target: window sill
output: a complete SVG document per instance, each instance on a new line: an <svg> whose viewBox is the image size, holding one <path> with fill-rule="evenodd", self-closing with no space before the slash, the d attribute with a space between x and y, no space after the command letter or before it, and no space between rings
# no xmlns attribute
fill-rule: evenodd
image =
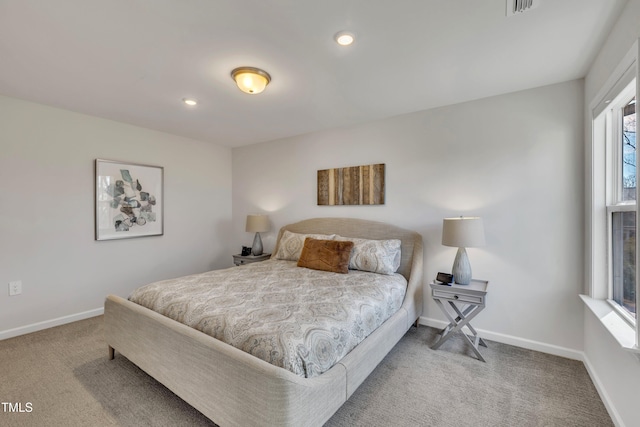
<svg viewBox="0 0 640 427"><path fill-rule="evenodd" d="M580 297L585 304L595 315L609 332L617 341L623 349L635 353L640 357L640 349L636 344L636 330L620 316L606 301L592 298L586 295L580 295Z"/></svg>

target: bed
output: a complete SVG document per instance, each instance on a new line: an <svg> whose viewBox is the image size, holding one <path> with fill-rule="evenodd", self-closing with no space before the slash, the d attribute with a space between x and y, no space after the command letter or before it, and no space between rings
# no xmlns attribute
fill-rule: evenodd
<svg viewBox="0 0 640 427"><path fill-rule="evenodd" d="M407 286L400 308L370 334L329 369L309 379L269 363L193 328L121 297L109 295L105 303L105 336L109 350L109 357L113 358L116 351L131 361L220 426L248 426L267 425L290 426L319 426L326 422L351 395L422 314L422 265L423 261L422 238L418 233L380 222L356 219L334 218L314 218L281 227L273 253L277 254L284 233L339 235L346 237L378 240L397 239L401 240L401 256L398 271L406 280Z"/></svg>

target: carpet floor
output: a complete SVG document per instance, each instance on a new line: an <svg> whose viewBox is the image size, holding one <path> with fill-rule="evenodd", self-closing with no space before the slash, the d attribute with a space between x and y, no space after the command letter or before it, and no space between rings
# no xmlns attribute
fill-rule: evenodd
<svg viewBox="0 0 640 427"><path fill-rule="evenodd" d="M522 426L605 427L613 424L583 364L576 361L489 341L481 351L488 362L479 362L461 337L454 337L436 351L429 348L437 339L437 330L423 326L410 330L354 394L327 423L326 427L379 426L439 426L450 427L480 426L505 427ZM0 342L0 426L214 426L216 425L119 354L111 362L107 358L107 348L103 338L102 316L6 340Z"/></svg>

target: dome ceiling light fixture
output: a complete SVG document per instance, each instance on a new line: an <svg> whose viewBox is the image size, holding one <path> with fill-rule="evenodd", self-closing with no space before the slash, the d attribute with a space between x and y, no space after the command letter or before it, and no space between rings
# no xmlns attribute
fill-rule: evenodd
<svg viewBox="0 0 640 427"><path fill-rule="evenodd" d="M253 67L238 67L231 71L231 75L240 90L249 94L258 94L262 92L272 79L266 71Z"/></svg>
<svg viewBox="0 0 640 427"><path fill-rule="evenodd" d="M192 98L183 98L183 102L188 106L192 107L197 105L197 100L196 100Z"/></svg>

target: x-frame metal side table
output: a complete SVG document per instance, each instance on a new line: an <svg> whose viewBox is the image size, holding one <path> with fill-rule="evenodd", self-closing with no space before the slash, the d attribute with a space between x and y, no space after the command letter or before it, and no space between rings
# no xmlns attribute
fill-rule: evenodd
<svg viewBox="0 0 640 427"><path fill-rule="evenodd" d="M487 347L487 345L470 323L485 307L485 303L487 291L488 281L478 280L472 279L468 285L461 285L455 284L447 285L434 282L430 284L432 291L432 297L450 322L440 333L441 337L432 347L435 351L447 340L457 332L461 332L468 343L471 344L473 350L479 360L486 362L479 350L480 345ZM452 315L446 307L447 302L456 314ZM466 326L471 332L471 336L467 334L461 329Z"/></svg>

